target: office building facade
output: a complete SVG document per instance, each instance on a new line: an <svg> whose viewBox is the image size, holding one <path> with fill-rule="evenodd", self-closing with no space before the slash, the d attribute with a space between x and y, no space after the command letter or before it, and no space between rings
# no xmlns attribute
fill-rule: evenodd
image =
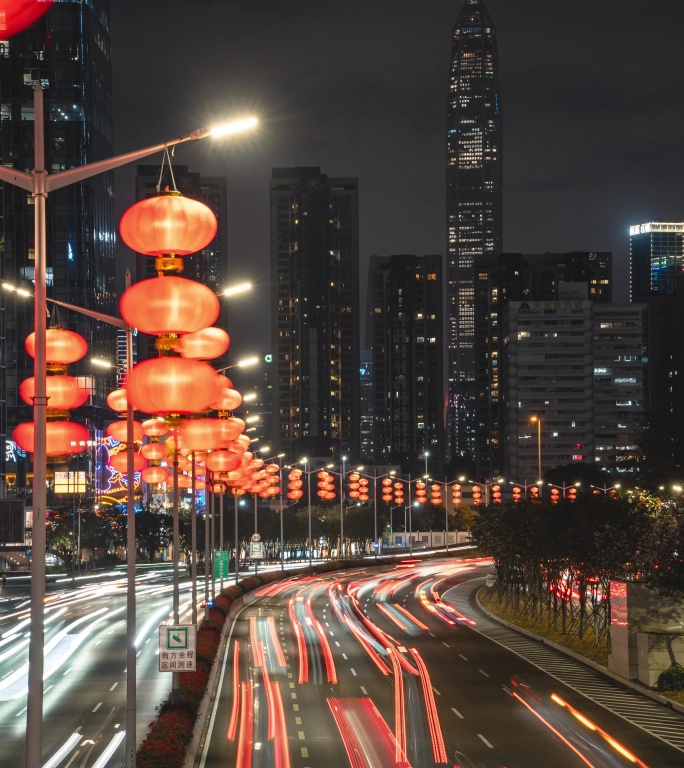
<svg viewBox="0 0 684 768"><path fill-rule="evenodd" d="M641 301L646 293L670 293L674 291L677 278L684 274L684 223L660 222L659 221L630 226L630 300L636 302Z"/></svg>
<svg viewBox="0 0 684 768"><path fill-rule="evenodd" d="M502 369L506 338L502 331L503 315L510 301L556 301L560 298L608 303L612 302L612 254L608 252L572 252L532 254L506 253L490 257L482 257L476 262L475 293L475 362L475 477L480 481L503 474L504 463L504 415L502 393Z"/></svg>
<svg viewBox="0 0 684 768"><path fill-rule="evenodd" d="M449 452L451 460L473 454L475 431L472 415L473 411L475 371L475 344L474 269L476 259L484 254L493 255L503 250L502 116L496 29L482 0L466 0L453 29L447 120L447 282L448 366L449 396L448 409Z"/></svg>
<svg viewBox="0 0 684 768"><path fill-rule="evenodd" d="M44 89L45 167L50 174L112 156L112 117L109 0L58 2L34 25L9 40L0 41L0 162L28 173L34 168L34 128L33 83ZM117 309L114 249L113 176L110 172L51 193L47 199L47 297L115 316ZM24 340L33 329L33 303L6 295L0 297L2 318L0 334L2 391L0 403L0 435L7 445L0 458L0 492L26 497L30 483L25 475L31 466L9 439L15 424L32 419L32 409L19 398L18 385L33 373L33 360L24 351ZM0 183L0 218L2 222L2 279L33 291L35 250L33 198L19 188ZM115 386L113 376L91 375L88 358L92 355L113 359L116 346L116 329L69 310L51 310L53 321L82 334L89 344L89 357L69 367L72 375L87 376L93 397L73 417L88 424L94 437L101 432L107 411L103 406L106 394Z"/></svg>
<svg viewBox="0 0 684 768"><path fill-rule="evenodd" d="M440 478L443 470L444 424L442 256L395 255L385 258L374 256L370 260L369 282L373 303L371 319L373 374L373 462L400 464L405 472L425 471L424 455L427 450L429 469Z"/></svg>
<svg viewBox="0 0 684 768"><path fill-rule="evenodd" d="M359 266L358 179L329 177L316 167L274 168L270 184L271 334L274 363L272 439L289 458L306 455L358 458L360 453L359 382L360 352L359 329Z"/></svg>
<svg viewBox="0 0 684 768"><path fill-rule="evenodd" d="M538 458L541 453L542 476L547 469L576 462L592 464L614 475L633 471L638 438L645 414L645 306L641 304L616 305L563 298L556 301L514 301L507 304L503 313L502 398L504 414L504 474L515 483L535 482L538 478ZM539 435L536 422L530 421L533 416L542 419Z"/></svg>

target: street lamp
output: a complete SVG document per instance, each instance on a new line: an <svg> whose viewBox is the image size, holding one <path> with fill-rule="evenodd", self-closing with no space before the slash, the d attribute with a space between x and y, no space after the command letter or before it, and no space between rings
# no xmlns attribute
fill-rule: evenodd
<svg viewBox="0 0 684 768"><path fill-rule="evenodd" d="M46 428L47 414L46 369L46 244L47 237L46 202L49 193L144 158L178 144L211 136L224 136L254 127L257 119L251 118L212 128L196 130L190 135L140 150L51 174L45 168L45 136L43 91L40 81L34 81L34 169L29 173L0 165L0 181L25 190L34 198L34 273L35 295L34 318L35 347L34 370L35 390L34 394L33 521L44 521L46 513ZM32 546L33 554L32 566L27 715L25 768L40 768L42 761L43 678L44 670L44 622L46 533L44 525L34 525ZM135 766L135 708L127 700L126 739L126 767ZM133 477L133 458L129 453L128 465L129 479ZM127 674L133 674L130 663ZM131 655L128 641L127 658Z"/></svg>
<svg viewBox="0 0 684 768"><path fill-rule="evenodd" d="M541 481L542 479L541 464L541 425L542 421L541 416L535 415L530 417L530 422L537 424L537 453L538 475L538 480Z"/></svg>
<svg viewBox="0 0 684 768"><path fill-rule="evenodd" d="M425 474L426 478L428 474L428 459L429 453L428 451L424 451L425 469Z"/></svg>
<svg viewBox="0 0 684 768"><path fill-rule="evenodd" d="M621 488L621 484L616 484L613 486L603 486L591 485L590 487L594 488L596 492L602 492L607 495L611 490L617 490ZM673 486L673 490L677 491L680 488L677 486Z"/></svg>
<svg viewBox="0 0 684 768"><path fill-rule="evenodd" d="M472 480L467 481L474 486L483 486L485 489L485 506L489 506L489 491L490 487L501 484L505 482L504 478L500 477L500 478L494 480L482 482L476 482Z"/></svg>

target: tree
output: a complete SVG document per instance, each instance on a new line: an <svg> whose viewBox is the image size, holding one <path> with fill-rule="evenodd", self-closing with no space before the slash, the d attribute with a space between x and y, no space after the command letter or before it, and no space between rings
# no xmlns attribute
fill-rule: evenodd
<svg viewBox="0 0 684 768"><path fill-rule="evenodd" d="M173 522L172 517L162 512L153 512L146 508L136 515L136 541L139 548L146 553L150 563L154 562L157 554L168 545L171 539L173 530Z"/></svg>

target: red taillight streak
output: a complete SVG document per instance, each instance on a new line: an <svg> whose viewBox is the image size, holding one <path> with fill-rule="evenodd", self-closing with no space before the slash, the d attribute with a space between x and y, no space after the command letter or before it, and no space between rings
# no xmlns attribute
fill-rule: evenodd
<svg viewBox="0 0 684 768"><path fill-rule="evenodd" d="M298 620L295 615L294 604L294 600L290 600L288 609L291 623L294 631L299 653L299 675L298 682L302 684L308 681L308 658L305 640L304 640Z"/></svg>
<svg viewBox="0 0 684 768"><path fill-rule="evenodd" d="M239 657L239 641L235 639L233 653L234 653L233 664L233 697L231 717L227 733L227 738L231 741L235 739L239 710Z"/></svg>
<svg viewBox="0 0 684 768"><path fill-rule="evenodd" d="M268 616L268 622L269 632L276 656L278 665L284 668L287 666L282 647L278 639L273 616Z"/></svg>
<svg viewBox="0 0 684 768"><path fill-rule="evenodd" d="M433 749L434 758L436 763L447 763L447 757L442 733L429 674L426 666L424 662L416 649L411 649L410 651L415 661L420 675L425 701L427 714Z"/></svg>
<svg viewBox="0 0 684 768"><path fill-rule="evenodd" d="M250 682L241 683L241 716L240 731L237 750L236 763L236 768L251 768L252 764L253 724L253 710L252 687Z"/></svg>
<svg viewBox="0 0 684 768"><path fill-rule="evenodd" d="M427 631L428 629L427 625L426 625L421 622L402 606L398 604L393 604L393 607L398 610L405 615L417 626L421 629Z"/></svg>
<svg viewBox="0 0 684 768"><path fill-rule="evenodd" d="M398 764L406 755L406 738L404 708L403 675L397 659L398 653L393 647L386 648L393 666L394 688L395 730L396 748L395 759Z"/></svg>
<svg viewBox="0 0 684 768"><path fill-rule="evenodd" d="M522 698L515 691L511 694L518 700L536 717L545 725L568 747L590 768L596 768L596 766L592 763L555 728Z"/></svg>
<svg viewBox="0 0 684 768"><path fill-rule="evenodd" d="M391 610L387 608L384 604L378 603L376 607L388 620L400 629L408 631L409 627L406 623L397 616L393 614Z"/></svg>

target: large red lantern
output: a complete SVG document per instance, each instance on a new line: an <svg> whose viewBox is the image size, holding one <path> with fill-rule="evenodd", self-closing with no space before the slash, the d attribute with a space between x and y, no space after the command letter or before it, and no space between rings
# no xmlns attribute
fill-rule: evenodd
<svg viewBox="0 0 684 768"><path fill-rule="evenodd" d="M213 326L199 330L194 333L189 333L182 335L174 346L174 350L182 357L205 360L218 358L228 350L230 342L229 336L223 329Z"/></svg>
<svg viewBox="0 0 684 768"><path fill-rule="evenodd" d="M207 455L206 462L206 468L213 471L228 472L233 471L239 467L241 462L241 457L237 454L228 450L217 450Z"/></svg>
<svg viewBox="0 0 684 768"><path fill-rule="evenodd" d="M160 461L166 459L167 451L165 444L158 442L151 442L142 446L140 453L146 459L152 461Z"/></svg>
<svg viewBox="0 0 684 768"><path fill-rule="evenodd" d="M206 363L189 359L173 357L162 357L147 360L135 366L129 374L127 386L132 407L141 411L152 414L185 414L196 413L207 409L217 396L217 381L215 371Z"/></svg>
<svg viewBox="0 0 684 768"><path fill-rule="evenodd" d="M123 443L127 442L127 420L121 420L108 425L106 429L106 434L118 442ZM142 442L143 434L142 424L140 422L134 421L133 426L133 436L135 442Z"/></svg>
<svg viewBox="0 0 684 768"><path fill-rule="evenodd" d="M222 422L218 419L214 418L184 419L178 431L178 442L181 449L189 452L205 450L223 447L226 441L222 436Z"/></svg>
<svg viewBox="0 0 684 768"><path fill-rule="evenodd" d="M219 398L211 405L212 409L219 411L229 411L237 409L242 403L242 397L238 391L228 388L221 388Z"/></svg>
<svg viewBox="0 0 684 768"><path fill-rule="evenodd" d="M54 0L0 0L0 39L7 39L32 25L49 10Z"/></svg>
<svg viewBox="0 0 684 768"><path fill-rule="evenodd" d="M136 283L126 290L122 296L119 304L121 316L131 326L145 333L154 335L194 333L213 325L219 316L220 308L218 298L210 288L196 281L174 275L147 279Z"/></svg>
<svg viewBox="0 0 684 768"><path fill-rule="evenodd" d="M55 375L46 377L46 385L47 405L49 409L62 410L67 410L81 406L87 401L90 395L90 390L75 377L64 375ZM22 400L32 406L35 394L35 380L33 376L24 380L19 387L19 393Z"/></svg>
<svg viewBox="0 0 684 768"><path fill-rule="evenodd" d="M157 484L165 482L169 476L169 470L160 466L151 466L142 470L142 480L150 484Z"/></svg>
<svg viewBox="0 0 684 768"><path fill-rule="evenodd" d="M61 328L48 328L46 332L46 360L47 364L67 365L83 358L87 352L87 343L84 337L77 333ZM27 353L35 359L35 333L31 332L25 340L25 346Z"/></svg>
<svg viewBox="0 0 684 768"><path fill-rule="evenodd" d="M169 426L163 419L157 418L153 418L145 421L142 424L144 434L151 437L159 437L167 434L169 430Z"/></svg>
<svg viewBox="0 0 684 768"><path fill-rule="evenodd" d="M125 387L113 391L109 393L106 399L106 402L109 408L120 413L127 411L127 395Z"/></svg>
<svg viewBox="0 0 684 768"><path fill-rule="evenodd" d="M71 421L55 421L46 423L46 456L60 456L80 453L86 450L89 433L85 426ZM35 453L35 427L34 422L27 422L18 425L13 431L12 438L23 450L29 453Z"/></svg>
<svg viewBox="0 0 684 768"><path fill-rule="evenodd" d="M109 456L109 464L113 469L122 474L127 474L127 451L124 450ZM142 471L147 465L145 458L135 451L133 455L134 461L134 471L137 472Z"/></svg>
<svg viewBox="0 0 684 768"><path fill-rule="evenodd" d="M184 197L178 192L174 190L138 202L126 210L119 223L120 232L123 242L133 250L149 256L173 255L183 256L199 252L215 238L218 226L216 216L210 208L201 202Z"/></svg>

